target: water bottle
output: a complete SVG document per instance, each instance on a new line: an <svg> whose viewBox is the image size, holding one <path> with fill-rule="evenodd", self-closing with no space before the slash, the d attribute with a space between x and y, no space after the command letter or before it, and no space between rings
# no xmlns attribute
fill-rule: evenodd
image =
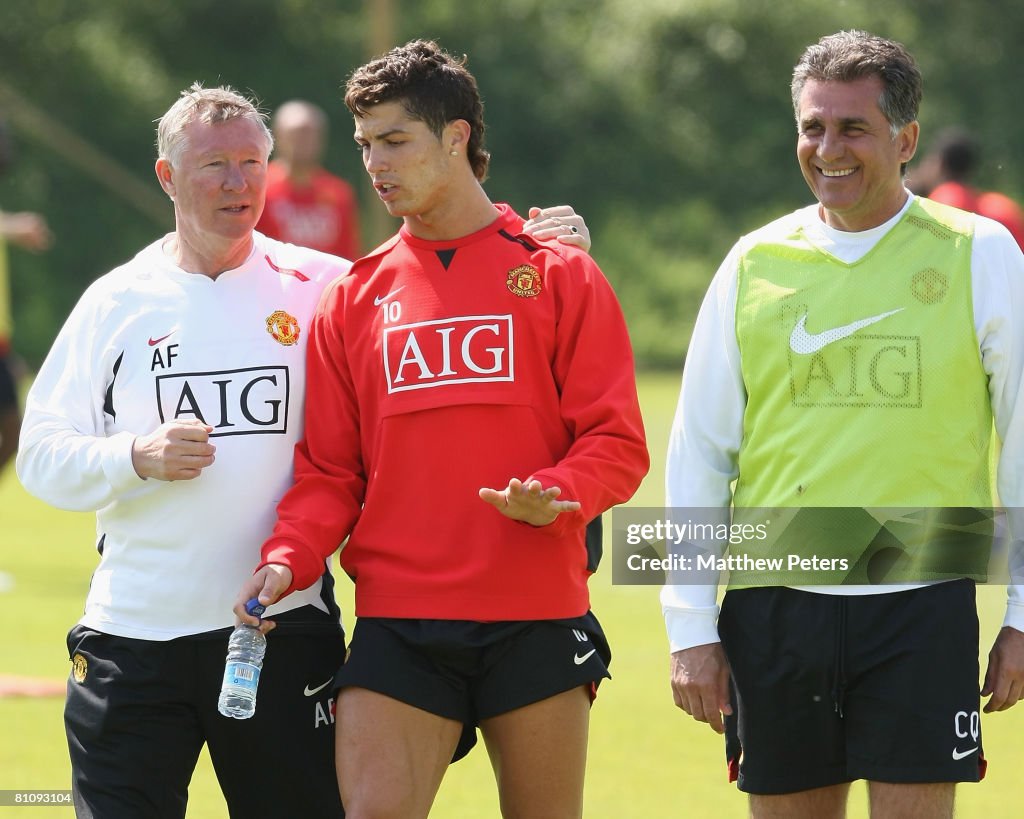
<svg viewBox="0 0 1024 819"><path fill-rule="evenodd" d="M217 710L224 716L244 720L253 716L260 674L266 649L266 639L263 633L256 627L244 623L237 626L230 635L225 670ZM247 602L245 607L248 614L259 618L267 609L254 598Z"/></svg>

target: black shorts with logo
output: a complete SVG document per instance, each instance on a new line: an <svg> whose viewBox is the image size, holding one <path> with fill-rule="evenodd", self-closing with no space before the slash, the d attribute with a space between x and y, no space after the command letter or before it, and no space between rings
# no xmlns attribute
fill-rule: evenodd
<svg viewBox="0 0 1024 819"><path fill-rule="evenodd" d="M741 791L757 794L789 793L862 779L892 783L977 782L985 773L980 725L979 638L974 581L958 580L909 591L857 596L818 594L779 586L729 591L724 598L718 629L732 669L734 715L726 719L727 760Z"/></svg>
<svg viewBox="0 0 1024 819"><path fill-rule="evenodd" d="M492 622L359 617L353 631L349 653L335 680L335 688L358 687L369 689L435 714L464 723L464 731L452 761L465 756L476 742L476 727L484 720L581 686L591 686L592 699L601 680L608 677L611 654L603 630L593 612L581 617L558 620Z"/></svg>
<svg viewBox="0 0 1024 819"><path fill-rule="evenodd" d="M221 716L216 708L224 669L229 629L166 641L140 640L109 635L78 625L67 635L72 671L68 681L65 723L72 765L73 795L77 817L179 819L185 816L188 786L202 747L205 742L232 817L339 819L343 817L334 764L334 718L331 680L344 655L344 635L335 619L309 605L274 617L279 626L270 633L253 718L242 720Z"/></svg>

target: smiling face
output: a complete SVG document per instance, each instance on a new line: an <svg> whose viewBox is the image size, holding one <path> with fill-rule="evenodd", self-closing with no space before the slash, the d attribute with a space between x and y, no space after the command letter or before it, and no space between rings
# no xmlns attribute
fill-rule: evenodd
<svg viewBox="0 0 1024 819"><path fill-rule="evenodd" d="M919 130L917 121L904 126L894 139L889 122L878 105L883 86L880 78L873 76L847 82L808 80L801 91L799 105L797 155L805 180L822 206L824 222L840 230L861 231L880 225L896 214L907 200L900 167L912 158L916 149Z"/></svg>
<svg viewBox="0 0 1024 819"><path fill-rule="evenodd" d="M183 129L184 149L173 166L168 159L159 159L155 167L163 189L174 199L179 261L187 261L186 268L206 273L209 266L222 270L235 266L243 261L251 246L252 232L263 210L266 192L266 170L269 148L265 132L257 122L243 116L214 124L194 120Z"/></svg>

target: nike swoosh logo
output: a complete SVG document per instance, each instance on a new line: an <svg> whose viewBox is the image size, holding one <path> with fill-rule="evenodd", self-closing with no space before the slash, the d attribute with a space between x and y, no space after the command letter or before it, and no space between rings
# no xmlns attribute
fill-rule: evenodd
<svg viewBox="0 0 1024 819"><path fill-rule="evenodd" d="M307 685L304 690L304 694L307 698L313 696L328 686L333 682L333 677L324 683L314 688L311 688Z"/></svg>
<svg viewBox="0 0 1024 819"><path fill-rule="evenodd" d="M595 653L596 649L593 649L581 656L577 654L574 657L574 662L576 665L580 665L587 661L591 656Z"/></svg>
<svg viewBox="0 0 1024 819"><path fill-rule="evenodd" d="M830 344L850 336L862 329L878 322L905 309L899 308L881 314L863 319L835 328L812 334L807 332L805 328L807 317L806 311L798 321L791 334L790 341L790 349L795 353L803 355L814 354Z"/></svg>
<svg viewBox="0 0 1024 819"><path fill-rule="evenodd" d="M172 331L166 335L157 339L150 337L148 341L148 345L152 347L157 345L168 338L176 332L176 331Z"/></svg>
<svg viewBox="0 0 1024 819"><path fill-rule="evenodd" d="M399 292L404 289L404 285L393 290L382 297L378 296L374 297L374 306L380 306L384 302Z"/></svg>
<svg viewBox="0 0 1024 819"><path fill-rule="evenodd" d="M979 749L976 745L975 747L962 752L955 748L953 749L952 754L952 759L956 761L960 760L974 753Z"/></svg>

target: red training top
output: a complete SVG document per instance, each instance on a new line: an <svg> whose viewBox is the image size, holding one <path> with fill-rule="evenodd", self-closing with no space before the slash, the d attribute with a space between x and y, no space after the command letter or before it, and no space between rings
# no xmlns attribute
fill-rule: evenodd
<svg viewBox="0 0 1024 819"><path fill-rule="evenodd" d="M958 182L951 181L940 184L928 195L929 199L981 215L1001 223L1009 230L1020 247L1024 250L1024 209L1008 196L997 192L979 192L970 187Z"/></svg>
<svg viewBox="0 0 1024 819"><path fill-rule="evenodd" d="M266 205L257 226L258 230L271 238L328 253L350 260L357 258L360 253L358 206L352 187L346 182L322 169L315 172L308 185L299 188L289 179L280 163L272 162L268 165Z"/></svg>
<svg viewBox="0 0 1024 819"><path fill-rule="evenodd" d="M282 563L293 569L295 589L319 579L326 559L348 535L339 562L355 581L357 616L483 620L555 619L583 615L589 608L585 523L632 496L649 466L630 345L622 313L610 285L587 253L560 245L535 244L521 233L522 218L502 204L498 218L485 229L454 241L430 242L413 237L405 228L329 287L309 328L305 440L296 447L295 484L278 506L278 523L262 549L263 563ZM563 513L549 526L537 527L510 520L477 496L481 487L503 489L511 477L537 479L583 505L579 512Z"/></svg>

